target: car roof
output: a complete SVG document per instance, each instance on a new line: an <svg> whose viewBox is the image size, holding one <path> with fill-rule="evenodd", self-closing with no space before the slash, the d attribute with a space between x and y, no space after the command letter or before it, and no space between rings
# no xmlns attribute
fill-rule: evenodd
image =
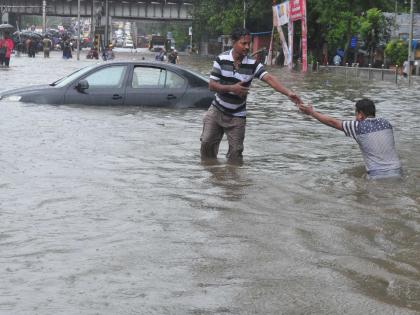
<svg viewBox="0 0 420 315"><path fill-rule="evenodd" d="M175 71L175 72L182 73L189 78L189 81L192 86L203 86L203 83L208 85L208 78L198 72L183 66L178 65L170 63L166 63L149 61L107 61L109 62L99 64L94 68L92 70L97 68L110 66L111 65L118 65L147 66L163 68Z"/></svg>
<svg viewBox="0 0 420 315"><path fill-rule="evenodd" d="M169 68L174 69L179 69L186 70L185 68L174 64L158 62L148 61L110 61L105 64L103 63L98 64L98 66L103 66L109 64L111 64L116 65L114 64L123 65L128 65L147 66L152 66Z"/></svg>

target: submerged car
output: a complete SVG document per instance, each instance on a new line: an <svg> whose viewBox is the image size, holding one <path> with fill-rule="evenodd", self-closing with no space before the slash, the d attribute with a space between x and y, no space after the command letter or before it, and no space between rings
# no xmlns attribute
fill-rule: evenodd
<svg viewBox="0 0 420 315"><path fill-rule="evenodd" d="M171 107L180 108L209 108L214 95L208 88L208 78L185 68L171 64L139 62L114 62L85 67L59 80L48 85L31 86L23 88L0 92L0 100L9 100L42 104L114 105Z"/></svg>

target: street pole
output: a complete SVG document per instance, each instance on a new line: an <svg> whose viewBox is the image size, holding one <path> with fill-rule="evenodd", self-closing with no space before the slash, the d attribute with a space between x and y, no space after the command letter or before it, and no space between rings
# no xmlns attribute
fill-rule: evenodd
<svg viewBox="0 0 420 315"><path fill-rule="evenodd" d="M78 32L77 49L77 60L80 60L80 32L81 28L80 13L80 0L78 0L78 14L77 18L78 24L77 30Z"/></svg>
<svg viewBox="0 0 420 315"><path fill-rule="evenodd" d="M42 3L42 15L43 31L44 36L46 32L46 0L43 0Z"/></svg>
<svg viewBox="0 0 420 315"><path fill-rule="evenodd" d="M193 52L193 48L192 45L193 41L192 34L193 36L192 30L192 26L190 27L189 28L190 44L190 54L191 56Z"/></svg>
<svg viewBox="0 0 420 315"><path fill-rule="evenodd" d="M395 13L394 30L394 37L397 38L398 36L397 28L398 24L397 25L398 9L398 1L396 0L395 3Z"/></svg>
<svg viewBox="0 0 420 315"><path fill-rule="evenodd" d="M243 16L244 14L243 19L243 27L245 30L246 26L246 0L243 0Z"/></svg>
<svg viewBox="0 0 420 315"><path fill-rule="evenodd" d="M412 74L413 54L413 47L412 49L413 43L413 34L414 14L414 0L411 0L410 11L410 24L409 43L409 51L408 60L409 64L408 81L410 87L412 83Z"/></svg>
<svg viewBox="0 0 420 315"><path fill-rule="evenodd" d="M91 42L93 42L94 36L94 18L95 20L94 12L95 4L95 0L92 0L91 9L91 17L90 34L90 38Z"/></svg>
<svg viewBox="0 0 420 315"><path fill-rule="evenodd" d="M105 50L108 44L109 30L108 28L109 26L109 7L108 0L105 0L105 20L106 18L105 27L104 44L104 48Z"/></svg>

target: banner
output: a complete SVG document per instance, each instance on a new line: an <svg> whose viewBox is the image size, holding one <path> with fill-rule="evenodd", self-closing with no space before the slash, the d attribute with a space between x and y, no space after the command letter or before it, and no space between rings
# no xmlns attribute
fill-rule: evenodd
<svg viewBox="0 0 420 315"><path fill-rule="evenodd" d="M287 66L289 59L289 53L290 51L283 31L282 26L289 23L289 2L286 2L279 5L273 6L273 24L277 29L282 47L283 52L284 56L284 65ZM269 60L273 59L272 58L272 42L270 45L270 52L271 52Z"/></svg>
<svg viewBox="0 0 420 315"><path fill-rule="evenodd" d="M286 66L288 65L289 55L289 51L290 51L285 38L283 30L281 26L277 26L277 29L279 33L280 39L282 46L284 57L284 65Z"/></svg>
<svg viewBox="0 0 420 315"><path fill-rule="evenodd" d="M274 12L273 20L274 26L278 27L279 26L285 25L289 23L289 1L288 1L281 4L274 6L273 7L273 14Z"/></svg>
<svg viewBox="0 0 420 315"><path fill-rule="evenodd" d="M303 72L307 72L308 67L307 58L307 26L306 7L306 0L300 0L301 4L302 22L302 70Z"/></svg>
<svg viewBox="0 0 420 315"><path fill-rule="evenodd" d="M293 22L300 20L302 20L304 16L304 9L306 2L306 0L290 0L290 5L289 3L290 11L290 21Z"/></svg>
<svg viewBox="0 0 420 315"><path fill-rule="evenodd" d="M294 32L293 22L301 20L302 26L301 51L302 49L302 71L305 72L307 71L307 30L306 7L306 0L290 0L289 7L290 12L289 15L290 22L289 25L289 44L290 50L291 60L293 60L293 30ZM289 68L292 68L293 66L292 62L289 63Z"/></svg>
<svg viewBox="0 0 420 315"><path fill-rule="evenodd" d="M289 47L289 53L288 66L291 71L293 67L293 54L294 36L294 27L293 22L290 22L288 25L288 29Z"/></svg>
<svg viewBox="0 0 420 315"><path fill-rule="evenodd" d="M301 41L302 47L302 71L305 72L306 72L308 67L307 58L307 31L306 20L302 20L302 37Z"/></svg>
<svg viewBox="0 0 420 315"><path fill-rule="evenodd" d="M302 71L306 72L308 67L307 60L307 28L306 5L306 0L290 0L279 5L273 6L273 31L276 26L279 33L285 59L285 63L291 70L293 66L294 22L300 20L302 24L302 34L301 43L302 57L301 61L302 65ZM288 45L285 38L282 27L282 25L288 24Z"/></svg>

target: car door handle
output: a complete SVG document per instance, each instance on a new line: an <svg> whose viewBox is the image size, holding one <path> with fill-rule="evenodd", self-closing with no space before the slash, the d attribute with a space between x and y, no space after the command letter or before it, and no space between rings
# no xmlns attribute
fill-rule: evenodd
<svg viewBox="0 0 420 315"><path fill-rule="evenodd" d="M115 93L112 97L113 100L118 100L124 98L120 95L116 94Z"/></svg>
<svg viewBox="0 0 420 315"><path fill-rule="evenodd" d="M176 95L171 94L167 95L167 99L169 100L178 98L175 96Z"/></svg>

